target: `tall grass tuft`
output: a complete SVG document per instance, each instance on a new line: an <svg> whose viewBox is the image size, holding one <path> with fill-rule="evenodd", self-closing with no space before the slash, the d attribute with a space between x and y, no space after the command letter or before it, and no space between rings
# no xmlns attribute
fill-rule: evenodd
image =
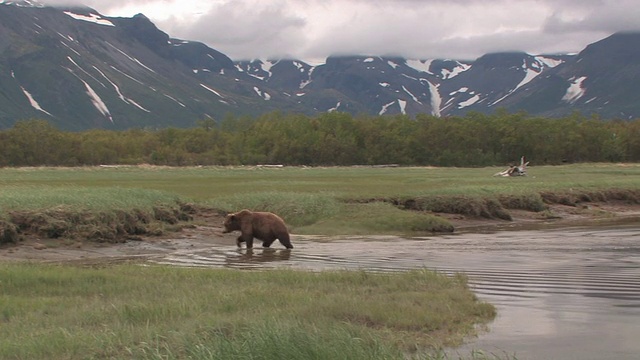
<svg viewBox="0 0 640 360"><path fill-rule="evenodd" d="M17 186L0 187L0 244L19 242L20 234L33 234L46 239L74 239L104 242L121 242L132 236L147 234L162 234L167 224L175 224L181 220L188 220L189 216L182 208L180 201L175 195L166 192L155 190L102 187L93 188L79 187Z"/></svg>
<svg viewBox="0 0 640 360"><path fill-rule="evenodd" d="M453 227L447 220L422 211L410 211L402 210L388 202L380 201L343 204L341 211L329 218L323 219L311 225L295 229L297 233L306 234L315 234L320 233L328 235L339 235L343 234L360 235L375 233L380 235L395 234L413 235L417 233L432 232L453 232Z"/></svg>
<svg viewBox="0 0 640 360"><path fill-rule="evenodd" d="M53 186L42 185L38 186L25 186L12 185L0 187L0 211L4 212L12 210L27 210L57 208L72 208L84 210L105 210L138 208L143 209L150 209L157 204L175 204L179 197L174 194L157 190L114 187Z"/></svg>
<svg viewBox="0 0 640 360"><path fill-rule="evenodd" d="M511 216L497 199L493 197L465 196L460 195L454 196L425 196L410 198L406 198L397 200L400 206L407 209L414 210L437 212L444 213L469 215L471 216L489 218L497 218L505 220L511 220Z"/></svg>
<svg viewBox="0 0 640 360"><path fill-rule="evenodd" d="M26 264L0 264L1 293L0 298L0 359L84 359L88 358L201 359L265 359L304 358L401 359L404 352L458 344L464 336L473 335L476 324L483 324L495 317L495 309L489 304L479 301L469 289L463 276L451 277L425 270L394 273L377 273L340 271L316 273L287 270L248 272L225 269L199 269L128 265L85 268L83 267Z"/></svg>
<svg viewBox="0 0 640 360"><path fill-rule="evenodd" d="M220 198L209 202L210 206L229 212L235 212L245 208L254 211L267 211L276 213L284 219L289 224L296 227L303 226L315 223L320 219L331 217L337 214L341 208L340 202L336 199L334 194L326 193L300 193L280 191L269 191L256 193L238 194Z"/></svg>
<svg viewBox="0 0 640 360"><path fill-rule="evenodd" d="M257 359L367 359L403 359L403 351L373 336L349 330L339 325L323 328L319 328L301 320L288 322L275 319L271 319L262 323L252 324L236 329L232 335L223 329L203 329L198 337L188 341L179 353L162 339L144 345L139 351L140 358L156 360L165 359L181 359L185 358L206 360L229 359L246 360Z"/></svg>

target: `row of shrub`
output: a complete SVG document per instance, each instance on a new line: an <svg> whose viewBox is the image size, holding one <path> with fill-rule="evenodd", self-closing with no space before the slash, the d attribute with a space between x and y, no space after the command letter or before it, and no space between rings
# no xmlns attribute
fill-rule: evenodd
<svg viewBox="0 0 640 360"><path fill-rule="evenodd" d="M95 129L81 132L64 132L41 120L18 121L12 128L0 131L0 166L78 166L112 164L147 164L177 166L196 165L243 165L266 164L303 165L368 165L385 164L451 166L480 166L503 165L517 161L523 155L535 160L537 165L570 162L640 162L640 120L626 121L606 121L577 114L561 118L544 118L499 111L493 114L470 113L462 117L441 118L428 115L406 116L355 116L345 113L326 113L315 116L274 112L256 118L227 116L222 121L204 120L195 128L137 129L117 131Z"/></svg>

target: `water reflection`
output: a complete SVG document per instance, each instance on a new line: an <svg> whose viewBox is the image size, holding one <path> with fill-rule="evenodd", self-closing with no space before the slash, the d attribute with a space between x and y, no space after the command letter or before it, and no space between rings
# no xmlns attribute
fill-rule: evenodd
<svg viewBox="0 0 640 360"><path fill-rule="evenodd" d="M398 271L425 267L448 273L463 271L469 275L470 284L479 297L498 306L498 315L488 332L459 349L460 354L469 354L469 349L482 349L499 353L515 353L518 359L637 359L640 352L640 274L640 226L627 226L449 235L406 239L387 237L358 237L340 238L318 237L295 237L296 249L237 249L230 246L215 246L208 250L178 251L157 261L162 263L187 266L225 267L243 269L282 267L313 270L340 269L364 269L372 271Z"/></svg>
<svg viewBox="0 0 640 360"><path fill-rule="evenodd" d="M238 249L234 252L229 252L225 253L225 266L228 267L242 268L255 267L262 267L264 263L286 261L290 259L292 250L290 249L275 249L271 248L255 249L248 249L244 248L242 249Z"/></svg>

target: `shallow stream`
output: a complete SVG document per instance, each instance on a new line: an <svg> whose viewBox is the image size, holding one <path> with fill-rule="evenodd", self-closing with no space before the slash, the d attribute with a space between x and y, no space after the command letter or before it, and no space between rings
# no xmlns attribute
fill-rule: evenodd
<svg viewBox="0 0 640 360"><path fill-rule="evenodd" d="M226 267L242 269L287 268L316 270L333 269L364 269L374 271L398 271L417 268L429 268L447 273L462 272L468 274L470 285L480 298L497 306L498 315L487 331L458 349L452 350L453 354L468 355L473 348L500 355L515 354L519 360L560 359L629 359L640 360L640 225L634 224L592 228L580 227L553 230L509 231L481 234L466 234L413 238L383 237L293 237L295 249L288 251L275 242L272 249L237 250L231 246L214 245L206 250L182 249L152 260L159 263L185 266Z"/></svg>

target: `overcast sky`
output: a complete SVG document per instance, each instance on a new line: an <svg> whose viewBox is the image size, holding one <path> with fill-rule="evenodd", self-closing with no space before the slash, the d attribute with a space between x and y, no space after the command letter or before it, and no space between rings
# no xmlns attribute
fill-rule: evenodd
<svg viewBox="0 0 640 360"><path fill-rule="evenodd" d="M473 59L490 52L505 51L523 51L533 54L577 52L589 44L618 31L640 30L640 4L638 0L207 0L79 0L76 4L88 5L106 16L132 16L141 12L148 17L163 31L176 38L200 41L236 60L259 58L263 59L288 57L313 62L323 62L327 56L345 54L374 55L397 55L413 59L447 58L464 60ZM41 0L46 4L55 5L77 0Z"/></svg>

